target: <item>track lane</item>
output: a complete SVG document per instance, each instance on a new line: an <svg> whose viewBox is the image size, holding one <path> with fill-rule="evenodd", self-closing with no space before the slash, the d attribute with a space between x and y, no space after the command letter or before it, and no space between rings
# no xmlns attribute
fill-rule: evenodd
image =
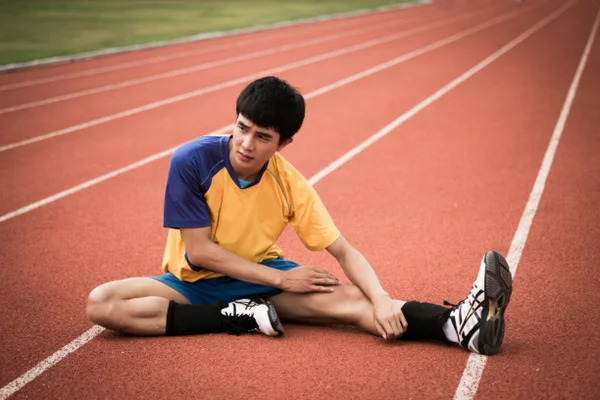
<svg viewBox="0 0 600 400"><path fill-rule="evenodd" d="M71 251L67 251L69 252L64 254L62 250L68 250L64 245L59 242L52 243L52 237L49 242L47 239L44 243L45 249L53 249L52 251L46 250L46 251L51 253L58 259L64 262L69 265L78 265L82 263L86 256L85 254L75 254ZM82 222L89 221L90 218L94 219L97 217L93 215L85 216L88 211L82 210L83 214L81 214L77 211L73 209L74 214L69 215L69 219L73 218L78 221L72 221L78 225L80 218ZM39 307L56 307L56 304L52 304L52 297L47 301L40 299L31 299L36 302L40 301ZM67 227L68 223L65 221L61 221L61 225L65 232L80 232L83 230L81 228ZM102 243L102 240L98 241L100 237L105 237L104 233L99 235L95 234L94 239L90 238L82 239L82 243L87 243L92 239L92 243L98 243L98 245ZM44 230L45 223L38 219L39 223L38 232L45 236L49 233ZM86 204L91 204L93 210L95 207L93 204L101 205L95 201L97 200L92 200L92 203L89 203L87 199L83 202ZM14 338L19 337L16 333L23 329L16 326L13 327L16 329ZM35 245L38 241L38 240L30 236L31 244ZM34 260L29 259L27 260L21 259L20 261L25 264L30 265L29 262ZM8 225L4 225L3 228L6 226L8 230L12 229L11 226L12 221L8 221ZM39 254L39 251L32 249L30 255ZM63 286L62 284L58 284L58 285L55 289L60 291ZM57 239L63 235L59 233L58 236L53 234L53 238ZM106 261L96 260L101 264L111 261ZM119 217L115 222L120 221L126 221ZM161 179L158 186L162 187L163 184ZM34 271L38 272L40 268L34 267ZM61 335L57 333L57 337L64 337L65 335ZM100 202L103 203L108 200L105 198ZM346 101L350 99L356 96L351 96L346 99ZM34 335L35 338L35 333L30 330L30 334ZM120 202L116 203L112 205L116 207ZM302 149L297 147L299 151L304 152ZM10 282L7 282L8 286L11 286ZM303 149L307 149L310 147L303 147ZM27 226L27 223L25 222L23 226ZM106 216L110 219L113 216ZM38 353L33 357L38 357ZM20 257L21 252L17 255ZM114 211L110 211L111 215ZM40 329L44 329L41 325ZM353 113L358 115L360 113ZM349 144L348 148L352 146ZM85 257L82 259L78 257ZM27 269L30 267L23 267ZM369 132L366 129L365 132ZM59 206L60 209L63 206ZM26 250L25 253L29 253ZM38 257L37 260L41 260ZM381 88L378 90L381 91ZM135 208L138 209L138 206ZM20 356L23 357L23 354Z"/></svg>
<svg viewBox="0 0 600 400"><path fill-rule="evenodd" d="M478 391L478 398L565 398L594 399L600 392L600 386L593 374L600 369L600 352L595 344L600 340L600 322L593 311L600 300L597 288L600 284L596 268L600 259L594 250L600 238L598 203L600 199L600 162L597 155L600 150L597 128L600 124L600 115L597 110L597 94L600 90L600 41L597 34L555 155L554 161L519 266L514 294L515 301L511 321L512 338L501 357L489 360ZM598 17L598 4L589 3L588 12L569 27L582 38L588 35L594 18ZM577 40L576 50L582 51ZM558 58L556 66L563 63ZM557 36L556 41L564 40Z"/></svg>
<svg viewBox="0 0 600 400"><path fill-rule="evenodd" d="M326 203L334 203L333 212L345 234L368 255L392 293L438 302L433 298L463 297L474 278L481 253L491 246L505 252L522 209L515 200L525 201L537 165L525 173L519 165L509 162L519 157L512 151L516 143L525 139L515 130L489 137L481 133L489 124L489 119L479 118L471 112L486 96L480 94L466 104L461 101L462 94L476 91L477 85L469 81L400 128L401 135L392 134L317 185ZM329 329L305 328L290 326L286 344L260 337L243 337L236 341L235 351L222 352L218 338L232 339L223 335L207 336L200 346L194 338L174 338L169 350L164 348L164 338L152 340L156 347L149 349L149 339L122 340L110 334L96 340L24 389L19 395L52 395L56 389L66 387L70 397L85 392L99 397L193 395L197 390L194 371L202 372L202 360L211 366L211 380L202 382L202 391L218 398L238 397L247 394L281 397L290 387L319 388L315 391L301 390L301 397L314 398L339 395L374 396L383 398L412 397L449 397L454 393L453 380L458 380L466 355L462 350L425 344L373 346L374 338ZM308 263L319 261L323 255L302 252L301 247L286 236L283 240L290 256L302 254L299 259ZM167 375L164 362L190 366L191 374ZM100 386L90 375L75 377L70 371L74 368L93 371L105 379ZM258 370L251 365L271 365L272 354L279 354L280 364ZM534 143L548 133L541 129L526 140ZM148 371L143 386L134 384L140 371ZM390 215L389 210L399 210L402 227ZM489 159L490 152L506 154L504 159ZM398 279L398 264L393 257L403 263L402 281ZM539 106L552 108L553 103L541 97ZM348 350L348 341L336 339L336 335L351 340L353 352ZM316 346L324 357L315 357L311 350ZM384 243L374 243L372 236L386 238ZM364 374L364 366L372 366L373 375ZM429 366L441 364L447 367L442 371ZM110 361L100 365L95 361L100 357ZM333 371L328 368L332 364L344 367ZM305 347L307 338L312 344L310 349ZM333 267L332 259L322 264ZM458 217L468 224L456 224ZM454 283L441 288L440 282ZM402 182L404 186L391 186L395 182ZM544 40L538 36L535 46ZM469 151L470 145L481 151ZM520 177L511 183L508 177ZM539 160L543 154L542 148L537 155ZM312 371L321 371L319 378ZM507 188L512 195L504 195ZM399 195L390 196L392 190Z"/></svg>
<svg viewBox="0 0 600 400"><path fill-rule="evenodd" d="M31 255L35 254L44 265L41 270L36 268L32 271L31 280L23 284L22 280L24 269L19 270L23 272L13 277L18 279L15 283L19 291L25 290L33 297L27 300L31 302L32 309L50 311L47 313L41 312L47 317L46 321L55 320L58 316L53 314L47 307L61 306L62 301L57 302L57 298L63 295L70 296L70 293L59 293L65 288L62 283L50 281L49 286L42 291L39 289L34 289L40 285L44 286L47 282L39 281L35 275L40 273L40 271L47 271L46 267L50 264L54 265L60 268L67 265L70 267L81 265L82 260L77 258L83 254L76 255L75 260L70 256L63 258L64 254L60 254L60 250L56 253L52 250L60 247L64 248L65 243L54 245L50 244L48 240L49 238L51 243L53 237L57 237L55 231L59 225L61 227L57 235L62 236L62 232L82 232L82 227L71 229L67 228L68 223L65 221L45 222L41 219L36 218L31 226L35 226L34 232L30 232L31 236L28 239L33 246ZM58 343L52 339L43 344L36 340L36 330L27 329L32 336L28 336L29 340L21 341L22 346L19 346L21 360L25 359L29 356L33 361L39 356L39 349L32 349L39 345L53 347ZM66 213L69 219L74 217L77 223L84 223L86 227L90 222L90 218L95 219L94 215L90 215L88 209L82 210L82 214L74 209ZM50 332L57 338L66 336L58 333L65 327L55 324L50 324L53 326L47 326L43 327L39 334ZM94 246L103 246L106 235L94 236L93 238L77 239L77 243L95 243ZM22 268L28 269L29 260L25 260L16 254L17 258L12 262ZM11 226L3 225L8 229L1 235L4 237L11 236L14 232ZM13 338L23 338L18 332L23 329L17 329ZM97 205L103 204L108 200L104 198ZM105 262L115 262L114 257ZM125 219L119 218L119 222L125 222ZM119 204L110 203L115 207ZM49 299L44 299L44 296L49 296ZM59 284L50 289L55 283ZM25 226L19 222L18 226ZM12 283L6 282L8 287ZM9 364L2 364L9 368ZM12 372L18 372L17 368ZM73 239L68 239L69 243ZM11 347L7 344L6 348Z"/></svg>
<svg viewBox="0 0 600 400"><path fill-rule="evenodd" d="M101 245L106 245L100 242L103 240L110 240L110 233L107 237L106 232L101 232L95 231L94 241L89 241L90 237L85 235L91 234L91 232L86 232L85 229L75 229L74 231L80 232L86 237L80 237L81 243L86 243L90 242L95 243L98 245L103 244ZM81 213L84 210L77 211L77 207L73 205L72 210L73 208L73 213L76 220L77 221L65 221L67 224L72 223L77 223L75 224L81 223L81 222L85 224L79 228L84 228L84 226L91 223L89 218L93 218L98 217L98 215L94 215L94 216L87 215L87 221L79 221L77 217L77 216L82 217L86 215ZM97 193L103 194L101 193L107 193L103 190L107 188L106 187L102 188L97 187L93 189L90 189L90 192L88 192L80 194L83 195L81 196L87 195L91 192L94 191L98 190L100 192L96 192L96 195L91 197L96 199L94 201L98 206L104 203L107 199L105 198L100 198ZM123 203L123 199L114 199L109 198L109 200L113 201L115 203L107 204L110 210L111 207L115 207L120 204L126 204L128 203ZM29 220L32 221L28 223L33 223L33 221L35 221L39 224L41 223L42 226L45 226L43 222L45 216L41 215L37 215L39 216L34 220ZM67 204L74 198L71 198L66 200L65 199L65 203L61 203L61 207L58 207L64 210L62 207L67 207L66 209L70 209L69 205ZM58 211L60 212L62 210L57 210L53 208L56 206L52 206L45 209L50 211L45 211L43 214L45 214L49 212L54 212ZM137 177L136 179L143 184L149 184L149 180L144 180L143 178ZM379 84L380 86L384 88L388 86L388 81L383 80ZM121 243L121 246L124 246L123 250L126 251L130 251L129 245L128 247L126 243ZM469 281L472 281L473 277L471 276L473 271L472 270L472 266L470 266L469 271ZM448 159L444 158L443 161L449 161L451 164L454 160L454 157L449 157ZM366 128L357 124L356 128L360 131ZM131 221L132 220L121 220L122 224L128 225L127 223ZM25 218L29 219L34 214L30 214L22 217L20 218ZM359 227L364 225L358 219L356 222ZM380 254L379 257L384 257L388 258L389 254ZM451 168L445 163L444 162L443 167L444 169ZM118 186L122 188L129 187L129 189L132 185L128 184L124 186ZM110 257L115 257L115 259L119 259L119 257L114 254L111 254ZM161 185L157 185L156 189L158 190L162 190L162 189ZM137 207L139 205L136 205L136 209L140 211L144 209L144 207L140 208ZM433 217L432 215L432 222L437 222L434 215ZM52 221L51 223L52 218L50 218L50 224L47 226L49 227L53 225ZM342 182L347 182L352 181L345 178ZM346 201L349 201L349 199L354 199L351 197L346 197ZM410 147L405 147L406 151L410 151ZM406 167L411 168L411 164L406 164ZM98 207L98 212L102 212L101 207ZM135 203L135 201L131 201L131 198L129 201L130 204ZM395 229L396 229L395 225L388 228ZM103 254L98 257L105 257L108 256ZM435 119L430 117L432 116L431 115L427 115L429 119ZM149 199L139 198L139 200L147 200ZM132 227L131 229L137 228L140 226L136 225L136 227ZM395 156L396 158L397 154L394 154L394 160L391 161L395 161ZM111 186L113 182L117 182L117 180L110 182ZM338 103L337 106L342 106L344 105ZM460 136L460 132L462 132L463 131L459 131L457 136ZM382 156L380 152L377 156L378 157ZM355 197L354 200L360 199L359 197ZM117 195L119 194L118 188L116 191ZM437 190L440 189L436 187L433 189ZM459 150L463 150L462 146L461 148L460 146ZM156 176L151 174L146 176ZM109 273L113 273L115 271L109 271ZM495 172L493 171L488 171L488 173ZM454 107L451 102L450 106ZM165 164L161 167L165 168ZM379 260L382 258L377 258L375 259ZM290 246L293 250L293 246L294 245ZM6 223L10 225L11 222ZM162 248L163 247L159 246L159 251L161 247ZM120 220L118 219L114 222L117 223L115 222ZM422 131L418 130L416 131L420 132ZM387 149L390 146L386 146ZM137 195L135 199L138 199ZM340 211L344 209L339 209L339 211ZM352 224L354 224L354 221L352 221ZM423 221L419 221L420 224ZM108 229L108 227L107 227L103 229ZM336 190L340 188L335 188ZM112 238L113 236L114 238L114 232L113 234ZM377 257L376 255L372 257ZM348 204L352 204L350 203L345 203ZM401 148L404 146L400 146ZM365 199L363 198L363 200L367 200ZM143 212L140 214L144 214ZM363 215L363 217L367 217L365 216ZM136 173L139 172L138 170ZM132 254L127 253L130 255ZM407 180L410 181L410 179ZM359 207L358 204L357 207ZM481 212L481 210L478 211ZM146 217L146 215L143 216ZM357 233L354 234L357 235ZM373 248L373 246L370 247ZM418 255L421 256L421 254ZM439 124L439 119L438 122ZM407 159L409 158L408 156Z"/></svg>

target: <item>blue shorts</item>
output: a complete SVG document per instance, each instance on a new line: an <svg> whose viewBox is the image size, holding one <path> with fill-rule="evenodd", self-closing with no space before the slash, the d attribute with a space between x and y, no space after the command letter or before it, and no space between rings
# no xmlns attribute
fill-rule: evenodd
<svg viewBox="0 0 600 400"><path fill-rule="evenodd" d="M282 293L280 289L239 280L227 276L216 278L199 280L193 283L182 281L169 272L162 275L150 277L167 285L180 293L185 297L193 304L214 304L220 301L227 303L236 300L255 296L259 297L266 298ZM287 271L299 266L297 263L280 258L272 260L268 260L261 263L263 265L283 271Z"/></svg>

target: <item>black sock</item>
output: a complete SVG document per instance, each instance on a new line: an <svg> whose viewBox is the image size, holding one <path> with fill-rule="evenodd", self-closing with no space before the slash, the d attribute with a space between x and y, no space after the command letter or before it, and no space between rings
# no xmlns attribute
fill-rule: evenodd
<svg viewBox="0 0 600 400"><path fill-rule="evenodd" d="M402 310L408 325L408 329L401 337L402 340L437 340L449 343L443 331L443 326L449 315L450 309L439 305L414 301L405 303Z"/></svg>
<svg viewBox="0 0 600 400"><path fill-rule="evenodd" d="M223 323L223 318L221 314L221 305L181 304L174 301L170 301L167 313L166 322L166 335L171 336L188 335L214 333L219 333L224 332Z"/></svg>

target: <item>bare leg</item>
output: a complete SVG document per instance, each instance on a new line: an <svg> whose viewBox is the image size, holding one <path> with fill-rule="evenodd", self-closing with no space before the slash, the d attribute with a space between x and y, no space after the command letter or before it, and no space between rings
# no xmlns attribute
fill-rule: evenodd
<svg viewBox="0 0 600 400"><path fill-rule="evenodd" d="M380 336L374 321L373 306L370 301L358 287L350 284L345 284L337 287L333 293L311 293L307 294L283 293L269 299L274 305L281 320L323 324L341 323L354 325L372 334Z"/></svg>
<svg viewBox="0 0 600 400"><path fill-rule="evenodd" d="M108 329L136 335L164 335L166 330L166 317L170 299L185 304L190 304L188 300L180 293L166 285L151 278L139 277L110 282L99 286L92 290L88 297L87 312L89 320Z"/></svg>

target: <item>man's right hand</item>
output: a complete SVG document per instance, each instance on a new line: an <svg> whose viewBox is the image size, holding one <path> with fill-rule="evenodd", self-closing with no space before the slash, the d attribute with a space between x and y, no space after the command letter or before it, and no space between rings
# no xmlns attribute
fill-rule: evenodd
<svg viewBox="0 0 600 400"><path fill-rule="evenodd" d="M333 292L334 288L331 286L336 286L340 284L340 281L334 276L325 270L320 268L309 266L300 266L289 271L283 272L281 282L279 286L280 289L287 292L303 293L312 292Z"/></svg>

